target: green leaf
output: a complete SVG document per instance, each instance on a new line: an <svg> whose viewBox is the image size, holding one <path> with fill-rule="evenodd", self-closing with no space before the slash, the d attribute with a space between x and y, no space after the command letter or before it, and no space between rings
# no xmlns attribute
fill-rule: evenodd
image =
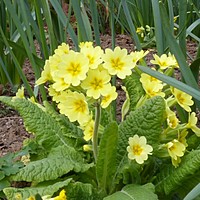
<svg viewBox="0 0 200 200"><path fill-rule="evenodd" d="M51 196L61 188L68 185L72 179L67 179L67 180L60 182L58 182L52 185L40 187L29 187L21 189L22 188L11 188L13 187L5 188L3 191L5 194L8 200L11 200L16 199L16 196L21 196L23 200L29 198L31 196L35 196L36 194L40 194L40 196L44 196L49 195Z"/></svg>
<svg viewBox="0 0 200 200"><path fill-rule="evenodd" d="M140 107L136 110L131 112L124 122L122 122L119 126L119 136L118 149L118 153L121 158L126 155L126 148L128 145L128 139L136 134L140 136L145 136L147 139L147 143L155 147L159 144L159 138L162 131L162 124L164 119L165 113L165 103L163 98L158 96L155 97L150 99L146 101L144 105Z"/></svg>
<svg viewBox="0 0 200 200"><path fill-rule="evenodd" d="M118 144L117 157L118 167L116 172L116 176L117 176L123 166L125 162L128 158L127 155L127 151L126 149L128 145L128 141L129 137L133 137L136 134L140 136L145 136L147 140L147 144L151 145L153 148L155 153L157 149L158 148L160 135L162 131L162 127L163 121L165 118L165 103L163 98L159 96L154 97L148 100L140 107L137 110L130 112L125 121L122 122L119 126L119 137Z"/></svg>
<svg viewBox="0 0 200 200"><path fill-rule="evenodd" d="M90 0L89 6L90 6L91 15L92 19L92 23L94 32L95 40L97 45L100 45L101 41L100 43L100 31L98 17L98 13L99 15L97 8L97 4L95 0Z"/></svg>
<svg viewBox="0 0 200 200"><path fill-rule="evenodd" d="M29 182L33 181L40 182L44 181L57 179L59 177L73 170L73 171L78 172L82 172L86 171L91 167L94 165L85 163L84 159L82 154L78 152L73 148L64 146L58 146L58 147L52 150L46 158L39 160L31 162L19 171L16 175L12 176L12 179L16 181L21 181L21 180Z"/></svg>
<svg viewBox="0 0 200 200"><path fill-rule="evenodd" d="M145 185L135 185L133 184L125 186L122 190L113 194L109 196L104 198L104 200L143 200L147 199L152 200L158 200L158 198L156 194L154 192L154 188L153 184L149 183Z"/></svg>
<svg viewBox="0 0 200 200"><path fill-rule="evenodd" d="M199 74L200 64L200 57L198 58L191 63L190 67L194 76L196 81L198 82L199 78Z"/></svg>
<svg viewBox="0 0 200 200"><path fill-rule="evenodd" d="M145 93L141 83L139 79L140 79L140 76L138 74L134 73L132 73L132 75L127 77L123 82L124 82L126 89L128 92L130 100L130 109L131 111L135 110L136 105L139 100Z"/></svg>
<svg viewBox="0 0 200 200"><path fill-rule="evenodd" d="M67 31L69 34L73 42L73 45L74 43L76 49L78 49L78 40L76 35L71 24L67 22L69 22L69 19L68 19L63 11L62 7L58 1L56 0L50 0L51 4L55 10L57 14L59 19L63 25L67 30Z"/></svg>
<svg viewBox="0 0 200 200"><path fill-rule="evenodd" d="M181 186L182 183L188 179L193 175L200 170L200 150L195 150L191 152L183 158L181 164L178 168L174 168L172 165L168 166L162 170L155 180L155 184L157 193L163 194L164 193L167 195L171 193Z"/></svg>
<svg viewBox="0 0 200 200"><path fill-rule="evenodd" d="M0 191L1 191L5 188L10 186L10 182L6 179L2 179L4 180L0 180Z"/></svg>
<svg viewBox="0 0 200 200"><path fill-rule="evenodd" d="M53 107L53 106L46 101L42 102L44 103L46 113L48 113L52 118L59 123L63 133L65 135L68 137L77 138L81 137L82 139L83 135L82 130L78 128L72 123L71 123L67 117L57 112Z"/></svg>
<svg viewBox="0 0 200 200"><path fill-rule="evenodd" d="M99 194L98 194L96 190L91 184L79 182L74 182L76 183L70 183L66 188L67 199L72 200L98 200L102 199Z"/></svg>
<svg viewBox="0 0 200 200"><path fill-rule="evenodd" d="M164 40L162 27L162 23L159 5L161 3L157 0L151 0L152 3L153 13L155 28L156 45L158 53L159 56L164 53Z"/></svg>
<svg viewBox="0 0 200 200"><path fill-rule="evenodd" d="M166 39L167 42L171 51L175 56L178 62L180 69L182 75L186 83L187 84L195 89L199 90L198 89L198 85L191 71L186 62L186 60L184 54L181 49L176 39L172 34L170 30L169 20L168 15L165 8L162 5L161 7L161 15L163 23L162 24L163 29Z"/></svg>
<svg viewBox="0 0 200 200"><path fill-rule="evenodd" d="M65 126L57 120L55 120L55 114L51 116L52 115L47 112L46 112L40 108L37 104L35 104L28 100L24 99L20 99L20 98L13 100L9 97L5 97L1 96L0 100L10 106L15 108L20 114L24 121L24 125L25 125L27 131L34 134L35 136L34 140L35 139L38 143L40 145L44 148L47 153L53 148L58 146L63 145L67 147L72 146L74 146L76 141L72 137L78 137L78 134L80 134L80 129L78 132L78 128L67 120L65 122Z"/></svg>
<svg viewBox="0 0 200 200"><path fill-rule="evenodd" d="M106 128L102 136L99 148L99 151L97 159L96 169L97 179L99 187L100 188L105 192L109 192L111 190L112 184L113 176L116 170L116 157L117 151L118 131L118 126L116 122L111 122Z"/></svg>
<svg viewBox="0 0 200 200"><path fill-rule="evenodd" d="M134 24L132 20L129 8L127 5L127 1L125 0L123 0L121 1L123 8L126 19L127 22L129 26L131 34L135 42L137 49L137 50L141 50L141 45L138 37L136 32Z"/></svg>

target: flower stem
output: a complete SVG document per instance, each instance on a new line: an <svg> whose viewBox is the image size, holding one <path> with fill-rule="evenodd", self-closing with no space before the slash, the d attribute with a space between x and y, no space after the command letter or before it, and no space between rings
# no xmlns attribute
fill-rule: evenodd
<svg viewBox="0 0 200 200"><path fill-rule="evenodd" d="M100 104L101 103L97 102L95 112L95 123L94 127L93 140L93 151L95 162L97 161L98 147L98 128L100 123L101 113L101 109Z"/></svg>

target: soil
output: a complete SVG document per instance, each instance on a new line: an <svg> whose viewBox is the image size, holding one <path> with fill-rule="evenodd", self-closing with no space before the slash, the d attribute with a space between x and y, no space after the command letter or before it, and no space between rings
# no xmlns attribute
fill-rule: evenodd
<svg viewBox="0 0 200 200"><path fill-rule="evenodd" d="M22 118L18 114L16 111L8 107L1 103L0 104L0 157L10 152L15 152L19 150L22 146L24 139L30 137L30 134L26 131L24 127ZM126 48L129 52L134 50L134 45L131 38L126 35L116 35L116 46L120 46L122 48ZM121 105L123 104L125 95L121 88L121 84L120 80L117 80L117 87L119 95L117 102L117 115L120 119L120 113ZM28 80L33 87L34 85L34 74L28 61L26 61L23 67L24 72ZM112 41L110 35L102 35L101 38L101 44L102 48L106 48L111 47ZM197 47L195 43L190 40L187 44L187 49L191 57L195 59L196 51ZM0 84L0 95L11 96L16 95L11 90L9 84L3 88ZM146 56L147 62L152 58L152 54L156 51L153 49L147 49L151 52ZM39 52L38 46L36 43L37 52ZM192 60L188 60L189 64Z"/></svg>

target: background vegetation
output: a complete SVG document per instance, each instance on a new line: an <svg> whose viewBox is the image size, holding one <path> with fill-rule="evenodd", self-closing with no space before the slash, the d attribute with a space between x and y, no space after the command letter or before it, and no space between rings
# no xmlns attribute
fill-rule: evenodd
<svg viewBox="0 0 200 200"><path fill-rule="evenodd" d="M54 52L58 45L64 42L69 43L75 50L79 49L78 44L83 41L93 41L97 45L101 45L100 35L108 33L112 38L112 48L115 48L115 38L116 34L126 34L130 35L135 45L135 50L153 48L157 51L158 55L165 53L171 52L175 55L180 67L181 80L177 81L175 78L166 76L148 68L144 60L140 63L139 70L155 77L186 92L195 98L194 112L198 107L200 110L200 95L198 83L199 79L200 55L200 0L142 0L81 0L77 1L71 0L67 1L57 0L46 0L42 1L38 0L18 0L14 1L10 0L0 0L0 84L4 87L9 83L14 91L22 84L23 84L30 97L31 96L37 97L41 95L42 100L47 100L47 95L44 86L36 87L32 87L26 77L23 71L23 63L28 59L35 75L35 81L39 78L45 62ZM192 58L187 51L186 44L189 39L197 43L197 53L196 58ZM36 52L35 44L39 46L40 52ZM183 117L187 118L186 113L180 110ZM192 60L191 65L187 61L188 57ZM20 166L17 165L13 173L15 173ZM5 164L10 167L10 163Z"/></svg>

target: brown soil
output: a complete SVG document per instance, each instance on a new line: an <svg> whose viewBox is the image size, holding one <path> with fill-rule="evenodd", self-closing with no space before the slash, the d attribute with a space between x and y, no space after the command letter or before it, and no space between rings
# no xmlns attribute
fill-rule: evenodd
<svg viewBox="0 0 200 200"><path fill-rule="evenodd" d="M0 103L0 157L4 155L9 152L14 152L20 150L21 147L24 139L30 137L30 134L26 132L25 127L24 129L23 121L19 115L18 116L17 112ZM127 49L129 52L134 50L134 46L132 40L129 36L123 35L117 35L116 38L116 45ZM121 89L121 83L118 79L117 84L117 85L119 96L117 102L117 113L119 119L120 117L120 109L125 97L124 93ZM26 61L23 68L26 76L32 86L34 85L34 74L31 69L31 67L28 61ZM101 38L101 46L104 48L110 47L111 49L111 43L112 43L110 35L103 35ZM187 46L189 52L192 58L195 58L196 51L196 47L197 48L195 43L190 41ZM8 85L5 89L0 88L0 95L8 96L12 96L15 94L11 92L11 91ZM152 53L156 51L153 49L149 49L150 52L147 57L147 63L152 57ZM36 44L37 51L39 51L37 46Z"/></svg>

